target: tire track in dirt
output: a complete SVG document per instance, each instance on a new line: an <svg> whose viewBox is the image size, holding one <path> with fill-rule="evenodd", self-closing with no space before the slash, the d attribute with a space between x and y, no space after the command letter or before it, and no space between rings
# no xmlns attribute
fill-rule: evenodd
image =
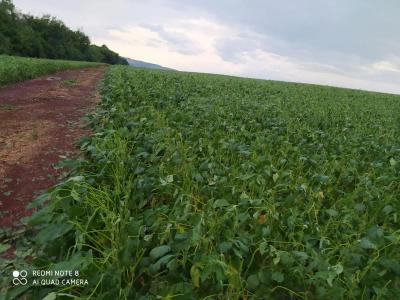
<svg viewBox="0 0 400 300"><path fill-rule="evenodd" d="M38 194L57 183L57 179L64 171L53 167L59 160L75 156L80 152L73 142L90 132L82 127L82 118L99 100L96 87L106 70L105 66L98 67L63 71L50 76L46 76L9 86L0 88L0 228L18 226L18 222L22 217L32 214L25 208Z"/></svg>

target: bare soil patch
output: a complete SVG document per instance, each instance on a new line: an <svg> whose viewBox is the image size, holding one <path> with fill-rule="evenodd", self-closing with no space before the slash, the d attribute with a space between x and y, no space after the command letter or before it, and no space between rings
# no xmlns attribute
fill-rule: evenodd
<svg viewBox="0 0 400 300"><path fill-rule="evenodd" d="M46 76L9 86L0 88L0 228L17 226L21 218L33 213L25 208L40 192L54 185L64 170L53 167L59 160L72 157L80 153L74 143L77 139L89 133L87 129L83 129L82 118L89 110L93 108L99 99L96 88L107 67L101 67L62 71L50 76Z"/></svg>

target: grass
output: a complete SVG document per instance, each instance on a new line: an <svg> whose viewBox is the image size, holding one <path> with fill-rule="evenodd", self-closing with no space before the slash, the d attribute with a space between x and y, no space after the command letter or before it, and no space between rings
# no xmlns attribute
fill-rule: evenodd
<svg viewBox="0 0 400 300"><path fill-rule="evenodd" d="M19 109L18 108L17 106L9 104L0 104L0 110L10 111L15 110Z"/></svg>
<svg viewBox="0 0 400 300"><path fill-rule="evenodd" d="M399 212L400 176L400 96L318 86L246 79L223 76L110 67L102 89L102 104L90 118L95 134L79 142L87 159L65 163L75 167L74 175L37 199L32 206L39 206L50 197L50 202L27 221L37 232L20 252L35 257L31 265L17 260L11 268L56 270L66 268L80 271L82 278L88 279L88 286L41 287L28 286L10 289L10 294L25 294L38 299L47 295L85 299L395 299L400 292Z"/></svg>
<svg viewBox="0 0 400 300"><path fill-rule="evenodd" d="M68 80L63 80L61 83L62 86L68 87L72 87L77 85L78 83L77 79L66 79Z"/></svg>
<svg viewBox="0 0 400 300"><path fill-rule="evenodd" d="M99 65L98 63L75 61L58 60L29 58L1 55L0 56L0 86L25 80L34 78L43 75L48 74L67 69L80 68Z"/></svg>

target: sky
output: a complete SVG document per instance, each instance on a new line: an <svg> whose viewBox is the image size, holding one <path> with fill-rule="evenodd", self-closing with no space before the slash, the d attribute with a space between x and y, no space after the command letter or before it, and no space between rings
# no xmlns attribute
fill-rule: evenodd
<svg viewBox="0 0 400 300"><path fill-rule="evenodd" d="M400 94L400 6L400 0L339 0L331 1L309 0L184 0L112 0L71 0L65 1L43 0L39 1L25 0L14 0L14 4L23 12L38 15L48 14L58 17L74 30L80 29L88 35L93 43L106 45L123 56L149 62L184 71L204 72L267 79L322 84Z"/></svg>

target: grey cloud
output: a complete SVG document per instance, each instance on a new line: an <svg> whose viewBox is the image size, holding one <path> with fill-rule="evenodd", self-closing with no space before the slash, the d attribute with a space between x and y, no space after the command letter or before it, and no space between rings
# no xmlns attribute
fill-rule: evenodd
<svg viewBox="0 0 400 300"><path fill-rule="evenodd" d="M242 59L242 55L247 51L254 49L254 45L247 40L238 37L236 38L230 38L218 40L215 45L217 51L220 57L226 61L228 61L236 63L240 63Z"/></svg>
<svg viewBox="0 0 400 300"><path fill-rule="evenodd" d="M255 0L251 1L241 0L226 0L216 1L208 0L198 1L190 0L184 2L176 1L180 6L195 7L212 15L219 20L223 20L235 26L240 26L251 29L258 33L284 40L307 49L317 49L344 52L362 56L368 56L372 58L383 55L398 53L400 49L400 41L398 37L400 25L400 3L396 0L389 0L380 2L371 0L340 0L330 1L308 0L297 1L285 0Z"/></svg>
<svg viewBox="0 0 400 300"><path fill-rule="evenodd" d="M285 0L255 0L251 1L241 0L223 0L219 1L207 0L200 1L191 0L183 2L174 0L175 5L183 9L201 14L207 14L220 22L226 23L240 30L248 30L264 37L257 40L246 38L228 38L217 42L216 47L223 59L238 62L242 53L252 47L256 46L260 49L315 64L321 64L329 65L338 72L355 72L359 66L371 64L377 61L389 59L400 52L400 40L399 36L400 20L400 2L396 0L389 0L380 2L371 0L340 0L330 1L308 0L297 1Z"/></svg>
<svg viewBox="0 0 400 300"><path fill-rule="evenodd" d="M162 40L166 41L173 49L180 53L190 55L194 55L202 53L202 49L196 45L189 39L180 33L167 30L163 27L159 25L147 24L141 26L146 28L158 34Z"/></svg>

